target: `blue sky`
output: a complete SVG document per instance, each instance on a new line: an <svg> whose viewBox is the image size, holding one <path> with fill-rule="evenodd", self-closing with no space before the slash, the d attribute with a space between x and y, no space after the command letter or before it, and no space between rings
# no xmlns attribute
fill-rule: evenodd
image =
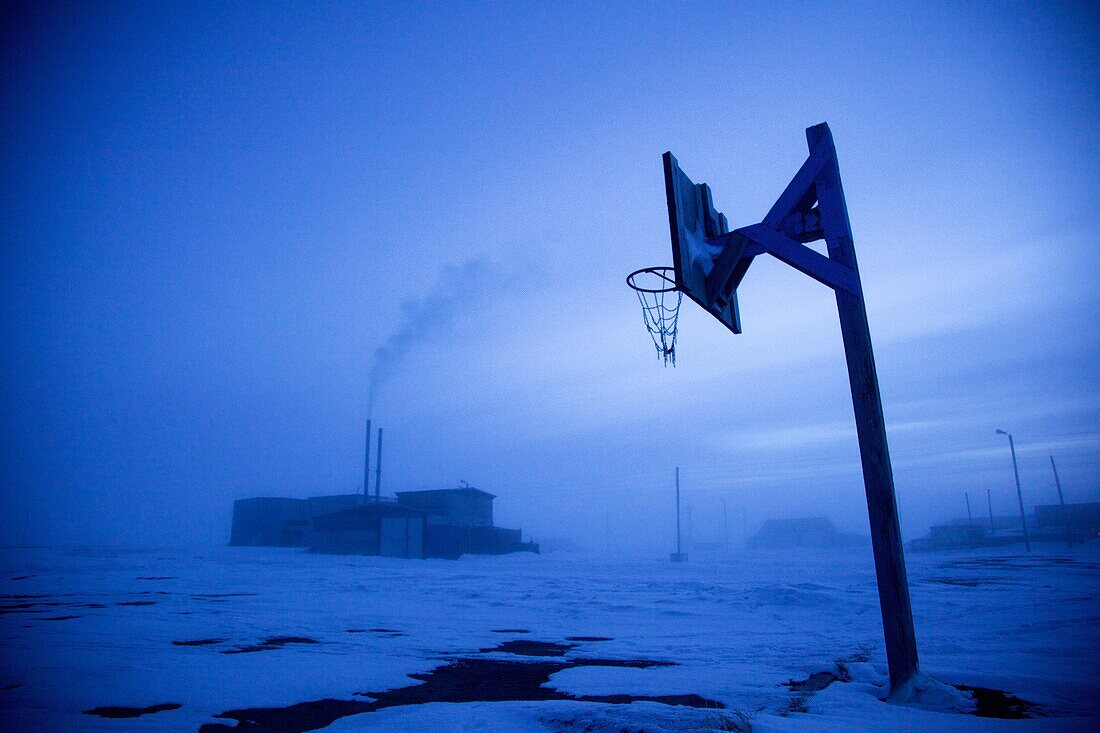
<svg viewBox="0 0 1100 733"><path fill-rule="evenodd" d="M1068 501L1100 497L1097 247L1098 15L1089 5L671 4L120 4L36 5L5 12L0 123L3 132L0 321L4 382L0 405L0 542L225 542L232 499L257 495L301 496L355 490L361 478L363 428L376 350L400 337L374 399L373 419L386 430L383 491L447 487L462 479L496 493L499 520L542 537L589 539L604 530L642 549L667 545L673 468L680 465L696 537L714 536L722 498L752 521L774 516L825 514L851 530L865 528L862 484L835 306L829 291L775 261L755 263L740 291L745 334L735 338L689 302L682 309L678 368L662 369L623 278L632 269L671 262L659 155L671 148L690 177L709 182L732 227L758 222L805 157L804 127L828 120L836 140L874 338L904 531L914 538L932 521L965 513L963 492L992 495L996 513L1010 513L1015 491L1002 427L1016 435L1027 504L1056 500L1047 455L1055 455Z"/></svg>

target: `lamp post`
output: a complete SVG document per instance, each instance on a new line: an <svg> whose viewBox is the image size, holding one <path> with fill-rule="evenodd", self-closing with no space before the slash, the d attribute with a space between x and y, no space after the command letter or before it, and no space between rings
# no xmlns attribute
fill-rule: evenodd
<svg viewBox="0 0 1100 733"><path fill-rule="evenodd" d="M1021 522L1025 544L1026 551L1030 553L1030 544L1026 524L1025 511L1023 503L1016 456L1014 446L1013 436L1005 431L997 429L996 434L1007 436L1009 440L1015 479L1020 512L1021 516Z"/></svg>
<svg viewBox="0 0 1100 733"><path fill-rule="evenodd" d="M1052 455L1049 456L1056 483L1060 505L1063 527L1067 537L1068 546L1072 548L1073 542L1072 533L1069 524L1063 495L1056 466Z"/></svg>

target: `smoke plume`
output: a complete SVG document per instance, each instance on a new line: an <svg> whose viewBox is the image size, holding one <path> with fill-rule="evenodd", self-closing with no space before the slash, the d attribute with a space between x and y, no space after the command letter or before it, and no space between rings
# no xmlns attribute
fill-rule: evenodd
<svg viewBox="0 0 1100 733"><path fill-rule="evenodd" d="M445 268L429 293L422 298L403 302L403 318L398 328L375 351L369 378L368 403L368 418L372 413L374 403L380 389L398 370L412 347L448 330L458 318L470 310L471 305L484 297L486 286L500 279L491 277L495 268L490 260L475 258L458 265Z"/></svg>

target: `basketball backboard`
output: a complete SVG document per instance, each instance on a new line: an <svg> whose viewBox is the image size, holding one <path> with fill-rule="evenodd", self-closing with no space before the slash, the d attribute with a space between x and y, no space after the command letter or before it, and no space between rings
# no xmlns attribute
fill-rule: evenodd
<svg viewBox="0 0 1100 733"><path fill-rule="evenodd" d="M676 285L681 291L714 316L734 333L742 333L735 287L726 287L730 283L740 282L740 278L730 279L728 270L722 278L711 276L717 270L727 270L727 265L737 266L745 241L740 235L730 233L725 215L715 210L710 190L706 184L694 184L680 168L675 158L669 151L663 155L666 191Z"/></svg>

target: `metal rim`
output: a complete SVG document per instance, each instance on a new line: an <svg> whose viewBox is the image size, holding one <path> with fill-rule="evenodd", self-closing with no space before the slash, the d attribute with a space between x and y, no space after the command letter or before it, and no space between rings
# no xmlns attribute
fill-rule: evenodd
<svg viewBox="0 0 1100 733"><path fill-rule="evenodd" d="M637 291L647 293L662 293L675 291L679 289L675 281L674 267L647 267L635 271L629 274L626 279L627 285ZM644 287L636 284L635 277L644 274L652 275L670 284L668 287L656 288Z"/></svg>

